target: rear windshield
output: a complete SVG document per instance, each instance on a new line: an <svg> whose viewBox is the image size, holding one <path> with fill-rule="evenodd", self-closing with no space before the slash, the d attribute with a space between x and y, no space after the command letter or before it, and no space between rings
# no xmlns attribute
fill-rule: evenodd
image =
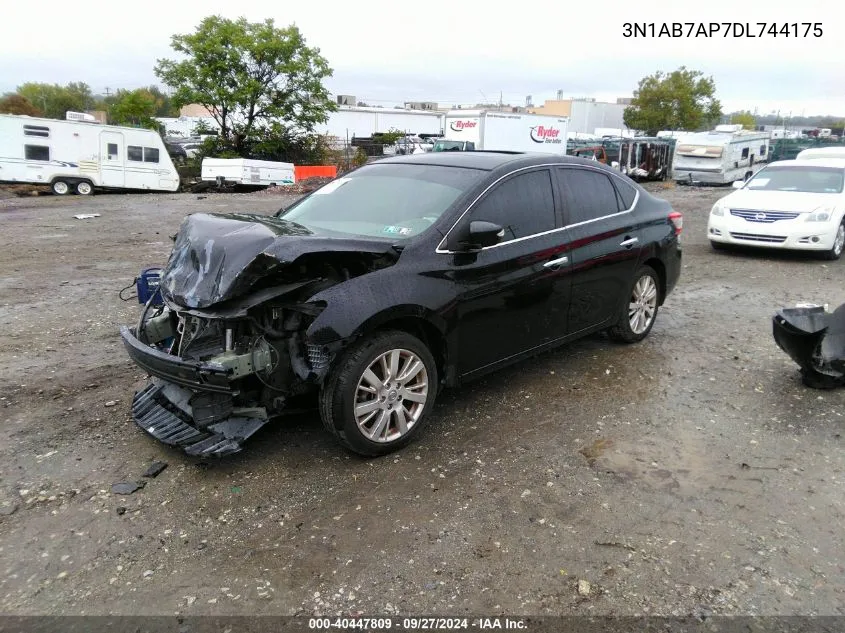
<svg viewBox="0 0 845 633"><path fill-rule="evenodd" d="M786 191L812 193L842 193L845 182L845 170L840 168L826 167L792 166L770 166L760 171L747 183L746 188L751 190Z"/></svg>
<svg viewBox="0 0 845 633"><path fill-rule="evenodd" d="M403 239L413 237L429 227L466 191L479 181L487 172L482 170L426 165L394 164L365 166L345 176L332 181L280 215L283 219L293 221L316 232L327 231L354 235Z"/></svg>

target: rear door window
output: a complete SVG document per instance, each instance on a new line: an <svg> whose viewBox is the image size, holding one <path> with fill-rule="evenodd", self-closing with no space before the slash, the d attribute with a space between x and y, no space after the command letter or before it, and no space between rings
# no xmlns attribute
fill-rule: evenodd
<svg viewBox="0 0 845 633"><path fill-rule="evenodd" d="M595 170L572 168L562 168L555 170L563 199L565 223L569 225L593 220L615 214L620 211L620 201L609 176Z"/></svg>

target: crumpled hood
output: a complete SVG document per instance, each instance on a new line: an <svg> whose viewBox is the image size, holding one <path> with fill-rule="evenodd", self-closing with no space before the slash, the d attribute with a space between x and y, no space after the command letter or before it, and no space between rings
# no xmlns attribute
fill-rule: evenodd
<svg viewBox="0 0 845 633"><path fill-rule="evenodd" d="M331 237L316 234L304 226L275 217L249 214L194 214L187 217L180 228L172 253L162 275L160 285L162 296L168 302L189 308L204 308L247 293L256 282L279 272L303 255L324 252L358 252L378 255L390 252L392 248L388 241L351 237Z"/></svg>

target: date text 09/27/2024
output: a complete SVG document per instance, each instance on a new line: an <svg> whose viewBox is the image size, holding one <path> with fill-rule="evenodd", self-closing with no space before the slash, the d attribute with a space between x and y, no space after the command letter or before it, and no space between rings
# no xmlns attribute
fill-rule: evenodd
<svg viewBox="0 0 845 633"><path fill-rule="evenodd" d="M822 23L786 23L764 22L749 23L733 22L670 22L666 23L642 22L625 22L623 26L622 35L627 38L714 38L718 37L753 38L783 37L788 38L820 38L823 34Z"/></svg>

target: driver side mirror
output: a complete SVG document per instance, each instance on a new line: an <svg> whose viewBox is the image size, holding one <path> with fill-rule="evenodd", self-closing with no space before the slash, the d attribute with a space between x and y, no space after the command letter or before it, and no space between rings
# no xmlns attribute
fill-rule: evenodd
<svg viewBox="0 0 845 633"><path fill-rule="evenodd" d="M740 189L744 186L747 181L741 180L737 180L732 183L732 188L735 189Z"/></svg>
<svg viewBox="0 0 845 633"><path fill-rule="evenodd" d="M505 234L504 228L497 224L485 221L472 221L469 226L469 230L465 240L462 240L460 244L463 250L473 251L499 243Z"/></svg>

